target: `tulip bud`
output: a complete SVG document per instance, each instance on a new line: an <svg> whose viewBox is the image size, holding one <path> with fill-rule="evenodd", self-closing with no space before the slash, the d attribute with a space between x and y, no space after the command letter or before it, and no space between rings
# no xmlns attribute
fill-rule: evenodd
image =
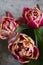
<svg viewBox="0 0 43 65"><path fill-rule="evenodd" d="M32 37L30 37L25 34L20 33L16 39L9 43L8 48L11 53L14 57L15 59L22 63L26 63L30 61L32 59L37 59L39 55L39 51L37 47L36 48L34 41L30 38Z"/></svg>

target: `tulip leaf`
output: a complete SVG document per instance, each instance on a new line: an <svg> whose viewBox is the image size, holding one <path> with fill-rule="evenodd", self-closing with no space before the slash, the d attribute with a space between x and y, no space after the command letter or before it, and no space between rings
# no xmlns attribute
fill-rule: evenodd
<svg viewBox="0 0 43 65"><path fill-rule="evenodd" d="M37 43L38 39L37 41L36 29L34 29L35 39L35 43L38 48L38 43L37 45L38 41Z"/></svg>
<svg viewBox="0 0 43 65"><path fill-rule="evenodd" d="M36 4L37 7L40 11L40 7L39 4Z"/></svg>
<svg viewBox="0 0 43 65"><path fill-rule="evenodd" d="M40 61L40 65L43 65L43 27L40 28L40 33L41 41L39 38L39 44L38 42L40 54L39 58L41 62Z"/></svg>
<svg viewBox="0 0 43 65"><path fill-rule="evenodd" d="M41 29L40 27L38 31L37 29L35 30L37 39L37 43L39 50L40 55L39 56L39 61L37 61L41 64L39 65L43 65L43 27L41 27ZM41 61L41 62L40 63L40 61Z"/></svg>

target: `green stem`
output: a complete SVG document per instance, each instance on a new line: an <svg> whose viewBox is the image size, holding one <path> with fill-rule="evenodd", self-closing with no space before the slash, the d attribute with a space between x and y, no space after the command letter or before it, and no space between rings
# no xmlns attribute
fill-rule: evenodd
<svg viewBox="0 0 43 65"><path fill-rule="evenodd" d="M39 40L42 42L43 42L43 39L40 33L40 30L38 29L34 29L35 37L36 45L38 48L38 44L37 44Z"/></svg>
<svg viewBox="0 0 43 65"><path fill-rule="evenodd" d="M36 45L38 48L38 43L37 45L38 41L37 36L36 29L34 29L35 39Z"/></svg>

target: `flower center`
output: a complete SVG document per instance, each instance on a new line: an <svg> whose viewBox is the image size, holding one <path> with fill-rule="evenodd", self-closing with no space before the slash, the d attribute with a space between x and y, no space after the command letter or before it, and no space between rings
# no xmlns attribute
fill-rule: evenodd
<svg viewBox="0 0 43 65"><path fill-rule="evenodd" d="M34 11L32 12L33 20L37 19L37 18L39 15L37 11Z"/></svg>
<svg viewBox="0 0 43 65"><path fill-rule="evenodd" d="M37 11L33 10L31 12L30 10L27 14L28 19L32 19L31 18L34 20L38 18L37 17L39 16L39 13Z"/></svg>

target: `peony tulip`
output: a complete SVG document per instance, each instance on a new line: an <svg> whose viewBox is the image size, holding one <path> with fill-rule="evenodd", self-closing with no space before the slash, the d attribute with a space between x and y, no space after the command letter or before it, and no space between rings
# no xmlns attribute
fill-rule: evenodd
<svg viewBox="0 0 43 65"><path fill-rule="evenodd" d="M8 48L11 53L14 57L15 59L22 63L26 63L30 61L32 59L37 59L39 55L39 51L37 47L36 48L34 40L30 39L32 38L30 37L25 34L20 33L16 39L9 43Z"/></svg>
<svg viewBox="0 0 43 65"><path fill-rule="evenodd" d="M34 29L41 27L39 26L43 26L43 14L39 9L35 7L36 8L31 9L33 8L24 8L23 11L23 16L25 20L27 25L32 28L36 28Z"/></svg>
<svg viewBox="0 0 43 65"><path fill-rule="evenodd" d="M7 12L7 16L2 17L0 21L1 21L0 28L0 38L3 39L7 39L12 36L15 32L18 26L18 23L17 25L16 21L11 14L12 13Z"/></svg>

